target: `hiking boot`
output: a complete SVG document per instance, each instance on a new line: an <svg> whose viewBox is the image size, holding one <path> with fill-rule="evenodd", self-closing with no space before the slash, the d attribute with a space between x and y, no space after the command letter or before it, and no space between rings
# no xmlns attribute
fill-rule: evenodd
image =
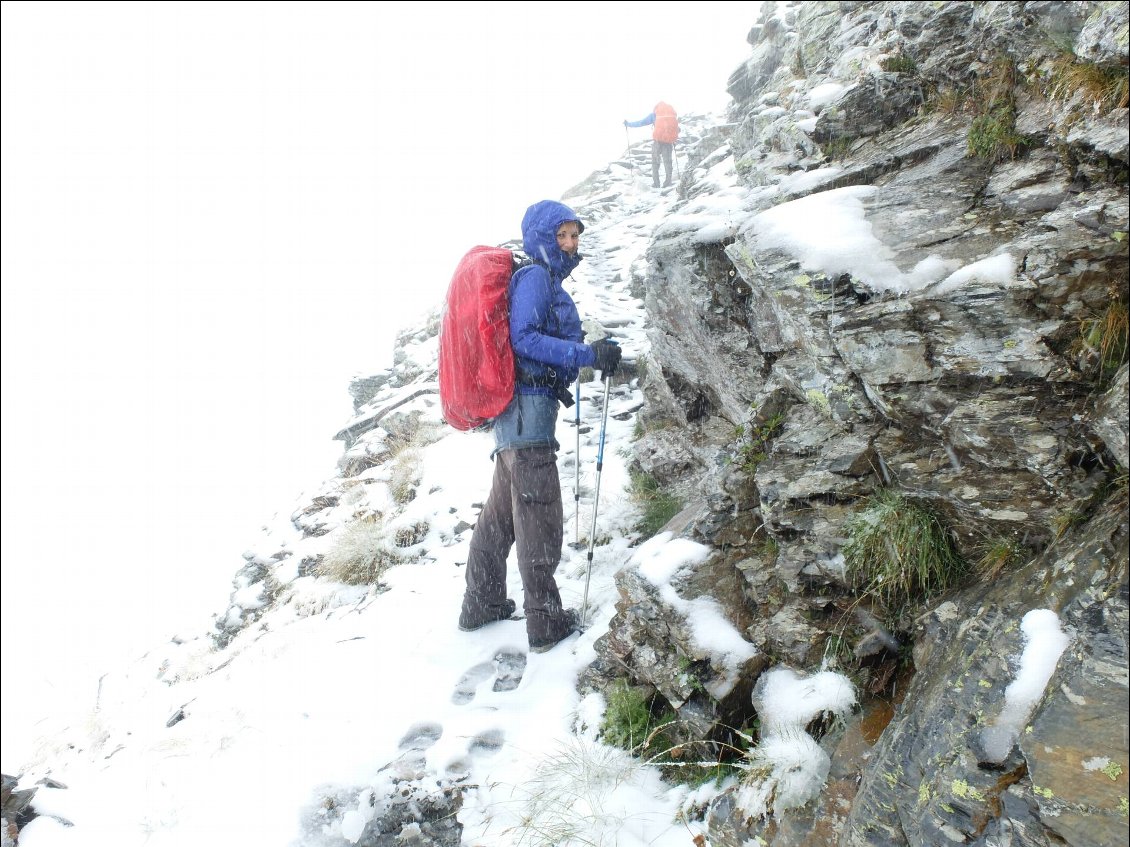
<svg viewBox="0 0 1130 847"><path fill-rule="evenodd" d="M494 622L510 618L516 611L516 603L510 599L506 599L500 606L488 607L488 617L480 620L471 620L462 612L457 626L461 631L468 632L474 631Z"/></svg>
<svg viewBox="0 0 1130 847"><path fill-rule="evenodd" d="M539 654L547 652L574 633L580 631L579 626L579 616L576 610L572 609L566 609L565 614L564 628L561 635L554 639L550 639L543 641L530 641L530 651Z"/></svg>

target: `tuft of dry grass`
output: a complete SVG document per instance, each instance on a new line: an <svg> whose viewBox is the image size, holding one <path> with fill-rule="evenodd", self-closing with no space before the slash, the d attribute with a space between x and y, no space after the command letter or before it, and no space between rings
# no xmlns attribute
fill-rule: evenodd
<svg viewBox="0 0 1130 847"><path fill-rule="evenodd" d="M553 754L544 757L524 783L514 786L512 804L517 823L507 831L518 847L556 847L567 844L579 847L613 847L620 842L619 833L631 830L632 812L616 800L614 795L618 787L633 780L644 766L624 751L611 746L578 738L573 738L560 744Z"/></svg>
<svg viewBox="0 0 1130 847"><path fill-rule="evenodd" d="M398 548L405 548L412 547L422 542L429 532L431 527L427 521L421 520L409 525L398 527L395 532L395 546Z"/></svg>
<svg viewBox="0 0 1130 847"><path fill-rule="evenodd" d="M991 109L994 104L1004 101L1011 102L1014 98L1014 90L1018 83L1019 79L1015 62L1008 56L999 56L990 63L984 74L977 79L974 86L973 95L974 101Z"/></svg>
<svg viewBox="0 0 1130 847"><path fill-rule="evenodd" d="M1055 61L1048 76L1045 92L1049 98L1067 103L1078 97L1097 114L1104 114L1115 108L1124 108L1130 105L1130 79L1127 68L1104 66L1080 60L1068 52Z"/></svg>
<svg viewBox="0 0 1130 847"><path fill-rule="evenodd" d="M403 506L412 501L416 495L416 488L420 481L420 472L422 460L422 453L418 446L411 444L400 448L392 459L389 474L389 492L394 502L399 506Z"/></svg>
<svg viewBox="0 0 1130 847"><path fill-rule="evenodd" d="M1119 299L1112 299L1102 311L1080 320L1079 335L1076 345L1076 352L1090 362L1098 374L1101 383L1111 378L1127 360L1130 319L1126 303Z"/></svg>
<svg viewBox="0 0 1130 847"><path fill-rule="evenodd" d="M336 581L352 585L377 584L385 570L402 562L402 558L395 550L394 545L390 544L384 526L378 521L360 520L349 524L340 531L333 544L316 567L317 574Z"/></svg>
<svg viewBox="0 0 1130 847"><path fill-rule="evenodd" d="M961 91L953 87L945 87L936 90L928 99L926 105L927 110L933 112L949 116L964 114L969 114L973 112L973 100L969 93Z"/></svg>
<svg viewBox="0 0 1130 847"><path fill-rule="evenodd" d="M1022 556L1022 548L1015 540L1004 538L996 538L990 540L985 546L977 563L977 571L984 582L994 582L1002 573L1020 563Z"/></svg>

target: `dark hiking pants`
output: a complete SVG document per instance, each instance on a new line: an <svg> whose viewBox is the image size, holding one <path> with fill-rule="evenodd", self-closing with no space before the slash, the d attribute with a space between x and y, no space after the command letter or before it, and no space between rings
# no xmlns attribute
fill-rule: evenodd
<svg viewBox="0 0 1130 847"><path fill-rule="evenodd" d="M569 632L570 622L564 611L554 574L560 559L563 537L563 510L555 450L547 446L504 450L496 455L492 489L475 527L470 544L466 575L466 589L460 619L460 626L471 626L499 619L506 602L506 563L511 547L516 545L517 561L524 589L524 606L528 638L532 644L558 640Z"/></svg>
<svg viewBox="0 0 1130 847"><path fill-rule="evenodd" d="M670 185L672 181L672 159L674 144L655 140L652 146L652 165L653 185L659 187L659 170L661 157L663 163L665 175L664 185Z"/></svg>

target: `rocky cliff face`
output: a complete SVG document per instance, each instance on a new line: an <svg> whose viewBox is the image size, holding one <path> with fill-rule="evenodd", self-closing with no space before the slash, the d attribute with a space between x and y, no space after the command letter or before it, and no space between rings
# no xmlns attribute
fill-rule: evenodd
<svg viewBox="0 0 1130 847"><path fill-rule="evenodd" d="M826 731L821 740L833 763L822 799L786 814L750 817L735 790L708 813L715 844L1125 844L1127 821L1127 230L1127 11L1124 3L813 3L767 6L749 35L752 55L730 78L730 121L699 143L678 187L684 203L655 234L643 285L652 329L637 465L689 504L669 528L711 545L716 553L683 588L685 596L713 595L760 652L735 690L746 692L769 662L809 672L832 666L850 675L866 698L857 719ZM620 577L621 603L589 683L602 685L624 670L673 707L698 739L721 738L727 725L751 719L748 704L712 700L708 664L692 686L684 670L693 650L677 637L676 617L627 572ZM1057 613L1070 642L1016 738L986 751L1025 642L1017 622L1035 608ZM870 568L860 535L889 516L879 535L902 574L937 545L943 564L902 592ZM898 534L910 514L929 516L904 543ZM739 186L720 193L715 175L731 167Z"/></svg>
<svg viewBox="0 0 1130 847"><path fill-rule="evenodd" d="M769 2L748 36L751 57L728 80L733 101L725 123L684 115L678 197L619 193L634 162L615 162L566 195L590 228L596 311L644 360L625 363L612 420L638 420L633 469L685 506L664 528L710 549L660 588L625 557L616 563L617 608L580 686L609 693L625 683L658 713L676 715L662 733L670 768L718 763L731 777L682 810L705 827L711 847L859 845L1107 845L1127 843L1128 795L1128 393L1127 346L1128 258L1127 5L1095 2ZM334 541L359 524L387 530L390 563L423 558L429 519L444 550L468 534L475 509L412 478L412 453L439 439L435 321L400 335L393 368L352 385L357 416L335 436L345 444L339 476L289 517L298 541L264 537L237 575L229 608L216 621L209 674L278 625L338 608L340 584L319 581ZM406 734L382 784L391 799L359 843L459 843L466 762L437 782L422 753L439 725L423 724ZM818 789L808 793L737 748L765 741L769 679L778 671L803 681L828 670L849 679L860 706L850 717L820 712L799 730L823 756ZM736 661L704 649L685 610L701 599L745 639ZM326 811L359 794L352 788L328 790L303 813L323 833ZM32 794L5 777L4 820L22 822ZM348 598L384 591L374 576Z"/></svg>

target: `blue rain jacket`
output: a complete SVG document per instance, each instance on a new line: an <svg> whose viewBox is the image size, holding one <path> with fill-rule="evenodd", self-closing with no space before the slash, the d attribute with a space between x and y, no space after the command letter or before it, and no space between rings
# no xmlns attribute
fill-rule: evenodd
<svg viewBox="0 0 1130 847"><path fill-rule="evenodd" d="M528 208L522 224L524 252L535 263L519 269L512 277L509 290L511 343L515 353L518 378L514 398L493 424L495 447L492 456L503 450L545 446L560 449L554 434L560 403L552 386L523 384L523 376L542 382L554 377L557 383L567 385L576 379L580 367L594 364L595 356L590 346L582 343L583 331L575 304L563 286L563 281L581 261L581 256L567 254L557 246L556 231L563 222L575 221L584 229L576 214L568 207L555 201L542 201Z"/></svg>
<svg viewBox="0 0 1130 847"><path fill-rule="evenodd" d="M654 110L646 117L637 121L625 121L625 126L633 128L637 128L654 125L656 121L656 116Z"/></svg>
<svg viewBox="0 0 1130 847"><path fill-rule="evenodd" d="M594 365L595 357L591 347L582 342L584 335L576 306L562 282L582 260L580 254L569 255L557 246L556 233L562 222L575 221L584 229L574 211L562 203L547 200L535 204L527 210L522 223L524 253L534 262L515 273L510 282L510 334L518 372L541 381L556 375L557 381L566 385L576 380L580 367ZM520 377L515 393L555 396L555 390L549 386L525 385Z"/></svg>

